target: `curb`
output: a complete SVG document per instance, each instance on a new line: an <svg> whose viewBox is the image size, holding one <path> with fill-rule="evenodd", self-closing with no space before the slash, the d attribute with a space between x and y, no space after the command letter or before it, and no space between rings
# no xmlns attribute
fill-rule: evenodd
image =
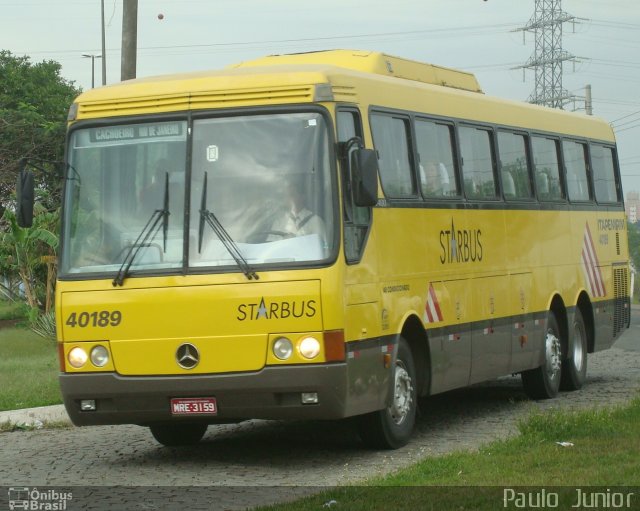
<svg viewBox="0 0 640 511"><path fill-rule="evenodd" d="M33 426L37 428L42 427L43 424L49 422L65 422L71 424L71 422L63 404L48 406L32 408L3 411L0 412L0 424L7 423L28 426Z"/></svg>

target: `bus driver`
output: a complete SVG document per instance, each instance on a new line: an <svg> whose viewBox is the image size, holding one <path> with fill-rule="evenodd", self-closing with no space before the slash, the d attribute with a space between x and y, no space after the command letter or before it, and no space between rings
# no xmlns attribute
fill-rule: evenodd
<svg viewBox="0 0 640 511"><path fill-rule="evenodd" d="M307 208L307 199L302 180L298 179L292 179L287 181L285 188L286 195L290 204L290 209L286 213L284 217L276 221L273 227L273 232L281 232L288 237L304 236L306 235L317 234L323 242L326 240L326 231L325 224L322 218Z"/></svg>

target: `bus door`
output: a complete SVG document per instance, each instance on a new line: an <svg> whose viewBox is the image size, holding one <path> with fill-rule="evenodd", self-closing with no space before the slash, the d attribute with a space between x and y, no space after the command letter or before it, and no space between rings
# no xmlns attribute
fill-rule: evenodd
<svg viewBox="0 0 640 511"><path fill-rule="evenodd" d="M360 207L355 205L348 184L348 167L343 160L341 168L343 200L344 251L347 264L345 270L345 339L347 343L347 356L349 371L349 397L355 413L363 413L386 406L388 382L388 373L380 362L380 351L383 343L381 337L381 325L380 294L377 282L377 265L374 251L367 251L367 246L372 246L373 240L369 239L372 220L372 211L370 207ZM345 142L355 137L362 137L362 129L359 111L355 108L344 108L337 111L337 138L339 142Z"/></svg>

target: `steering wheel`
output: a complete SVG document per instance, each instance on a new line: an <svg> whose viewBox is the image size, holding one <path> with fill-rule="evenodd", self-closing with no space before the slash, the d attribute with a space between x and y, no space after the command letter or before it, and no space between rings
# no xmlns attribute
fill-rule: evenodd
<svg viewBox="0 0 640 511"><path fill-rule="evenodd" d="M263 231L258 231L253 233L247 238L247 242L251 243L255 243L262 242L266 241L267 237L272 235L274 236L278 236L283 239L293 237L293 234L288 232L276 230L267 230Z"/></svg>

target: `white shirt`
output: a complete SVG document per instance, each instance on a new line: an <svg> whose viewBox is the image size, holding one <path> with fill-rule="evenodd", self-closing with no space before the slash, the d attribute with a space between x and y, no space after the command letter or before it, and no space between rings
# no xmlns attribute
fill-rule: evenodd
<svg viewBox="0 0 640 511"><path fill-rule="evenodd" d="M275 223L273 230L290 234L292 236L302 236L314 234L318 234L324 242L326 239L326 230L324 222L319 216L307 209L304 208L296 213L291 209L284 218Z"/></svg>

